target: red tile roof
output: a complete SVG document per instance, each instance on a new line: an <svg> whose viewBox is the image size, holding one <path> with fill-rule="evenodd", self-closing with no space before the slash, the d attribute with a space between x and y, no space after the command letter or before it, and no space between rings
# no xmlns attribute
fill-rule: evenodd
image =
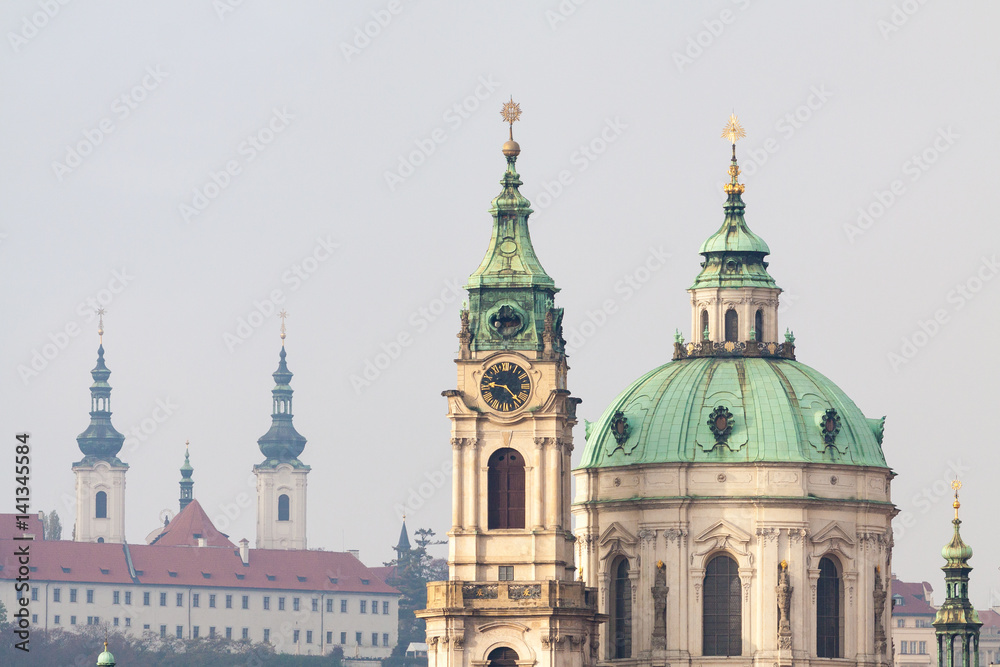
<svg viewBox="0 0 1000 667"><path fill-rule="evenodd" d="M37 541L30 544L31 577L36 580L66 582L198 586L237 588L399 594L351 554L313 550L249 550L249 565L243 565L237 548L146 545L129 545L128 549L134 569L135 580L131 575L124 545L120 544L64 541ZM11 580L17 576L16 546L26 543L0 539L0 580Z"/></svg>
<svg viewBox="0 0 1000 667"><path fill-rule="evenodd" d="M25 535L33 535L35 540L42 540L44 537L44 530L43 525L37 513L27 515L26 528L18 528L17 523L17 517L22 515L4 513L0 515L0 539L11 539Z"/></svg>
<svg viewBox="0 0 1000 667"><path fill-rule="evenodd" d="M390 577L394 576L396 568L395 566L379 566L369 568L372 573L379 577L383 582L387 581Z"/></svg>
<svg viewBox="0 0 1000 667"><path fill-rule="evenodd" d="M983 628L992 628L1000 630L1000 614L991 609L978 612L980 620L983 624Z"/></svg>
<svg viewBox="0 0 1000 667"><path fill-rule="evenodd" d="M893 578L891 582L893 596L902 596L903 600L902 604L897 603L893 606L892 613L895 616L936 615L936 609L929 604L925 598L925 591L933 591L929 583L925 582L916 583L903 581Z"/></svg>
<svg viewBox="0 0 1000 667"><path fill-rule="evenodd" d="M180 513L176 515L151 543L160 546L198 546L198 537L206 539L206 546L235 548L234 544L229 540L227 535L217 530L197 500L192 500Z"/></svg>

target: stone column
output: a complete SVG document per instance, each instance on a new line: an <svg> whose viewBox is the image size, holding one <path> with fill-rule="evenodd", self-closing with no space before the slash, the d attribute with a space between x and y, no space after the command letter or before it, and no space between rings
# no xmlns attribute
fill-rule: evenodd
<svg viewBox="0 0 1000 667"><path fill-rule="evenodd" d="M551 530L559 529L561 512L560 491L561 487L560 476L561 471L559 447L555 438L545 438L545 447L547 451L546 472L546 527Z"/></svg>
<svg viewBox="0 0 1000 667"><path fill-rule="evenodd" d="M463 471L462 460L462 451L463 439L457 438L452 438L451 442L453 449L452 472L452 531L460 530L463 524L463 516L462 507L463 503L462 486Z"/></svg>
<svg viewBox="0 0 1000 667"><path fill-rule="evenodd" d="M541 531L544 527L544 519L543 510L544 506L543 497L543 492L545 484L544 477L544 448L545 438L539 437L534 437L535 450L534 465L535 469L533 495L532 528L536 531Z"/></svg>

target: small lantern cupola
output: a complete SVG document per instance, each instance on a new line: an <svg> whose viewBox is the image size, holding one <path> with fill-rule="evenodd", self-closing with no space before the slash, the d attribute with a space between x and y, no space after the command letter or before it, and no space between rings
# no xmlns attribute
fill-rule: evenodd
<svg viewBox="0 0 1000 667"><path fill-rule="evenodd" d="M703 256L702 269L689 289L692 305L691 341L710 341L714 343L757 341L766 343L778 341L777 309L780 290L768 272L765 258L771 251L763 239L750 230L744 217L745 205L741 197L746 188L738 179L741 172L736 158L736 142L747 135L736 117L732 115L722 134L732 145L731 163L728 170L730 181L723 187L727 197L722 226L703 243L699 251Z"/></svg>

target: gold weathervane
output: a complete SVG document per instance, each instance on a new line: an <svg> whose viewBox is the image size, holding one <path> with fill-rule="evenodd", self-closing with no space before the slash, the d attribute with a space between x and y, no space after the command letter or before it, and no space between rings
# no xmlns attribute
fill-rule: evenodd
<svg viewBox="0 0 1000 667"><path fill-rule="evenodd" d="M951 487L954 491L954 495L955 499L953 503L953 507L955 511L955 519L958 520L958 511L960 507L959 496L959 491L963 485L961 481L956 479L951 482Z"/></svg>
<svg viewBox="0 0 1000 667"><path fill-rule="evenodd" d="M288 316L286 310L281 310L278 315L281 320L280 335L282 342L282 346L284 346L284 341L286 337L286 331L285 320Z"/></svg>
<svg viewBox="0 0 1000 667"><path fill-rule="evenodd" d="M728 170L731 180L723 187L727 195L737 194L741 194L745 191L745 187L737 181L740 171L736 159L736 143L738 140L746 137L746 133L734 112L730 117L728 122L724 128L721 137L728 140L732 145L732 153L731 164Z"/></svg>
<svg viewBox="0 0 1000 667"><path fill-rule="evenodd" d="M512 98L502 106L501 116L509 124L510 136L510 140L513 141L512 130L513 123L519 120L521 114L521 110L519 103L515 103Z"/></svg>
<svg viewBox="0 0 1000 667"><path fill-rule="evenodd" d="M103 335L104 331L103 324L103 317L106 311L102 306L97 311L99 318L99 326L98 331L100 343L104 342L103 341Z"/></svg>

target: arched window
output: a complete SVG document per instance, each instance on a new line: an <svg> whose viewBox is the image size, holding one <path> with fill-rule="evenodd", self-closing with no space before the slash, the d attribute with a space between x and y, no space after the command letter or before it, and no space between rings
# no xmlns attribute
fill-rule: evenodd
<svg viewBox="0 0 1000 667"><path fill-rule="evenodd" d="M701 330L697 334L697 338L704 339L709 339L709 316L707 310L702 310L701 315Z"/></svg>
<svg viewBox="0 0 1000 667"><path fill-rule="evenodd" d="M105 541L103 537L99 537L97 540L98 543L104 543Z"/></svg>
<svg viewBox="0 0 1000 667"><path fill-rule="evenodd" d="M737 563L728 555L717 555L709 563L706 570L704 586L703 631L703 656L738 656L742 654L741 589Z"/></svg>
<svg viewBox="0 0 1000 667"><path fill-rule="evenodd" d="M519 658L516 652L512 649L505 647L493 649L488 656L488 660L487 667L515 667Z"/></svg>
<svg viewBox="0 0 1000 667"><path fill-rule="evenodd" d="M613 578L610 598L612 607L610 617L611 642L610 655L611 659L631 658L632 588L629 576L629 564L627 559L620 558L612 568Z"/></svg>
<svg viewBox="0 0 1000 667"><path fill-rule="evenodd" d="M290 509L290 502L288 494L281 494L278 499L278 521L289 521Z"/></svg>
<svg viewBox="0 0 1000 667"><path fill-rule="evenodd" d="M738 340L738 316L735 310L728 310L725 314L725 340L735 342Z"/></svg>
<svg viewBox="0 0 1000 667"><path fill-rule="evenodd" d="M498 450L491 455L488 462L488 529L510 529L525 528L525 475L523 458L518 451L508 448Z"/></svg>
<svg viewBox="0 0 1000 667"><path fill-rule="evenodd" d="M817 616L817 657L830 658L841 658L841 608L840 599L841 589L839 573L837 566L831 558L825 557L820 560L819 568L820 572L816 590Z"/></svg>
<svg viewBox="0 0 1000 667"><path fill-rule="evenodd" d="M755 336L755 340L759 342L763 341L762 329L763 331L763 315L762 310L758 309L755 314L754 322Z"/></svg>
<svg viewBox="0 0 1000 667"><path fill-rule="evenodd" d="M107 518L107 494L103 490L96 493L95 504L95 518Z"/></svg>

